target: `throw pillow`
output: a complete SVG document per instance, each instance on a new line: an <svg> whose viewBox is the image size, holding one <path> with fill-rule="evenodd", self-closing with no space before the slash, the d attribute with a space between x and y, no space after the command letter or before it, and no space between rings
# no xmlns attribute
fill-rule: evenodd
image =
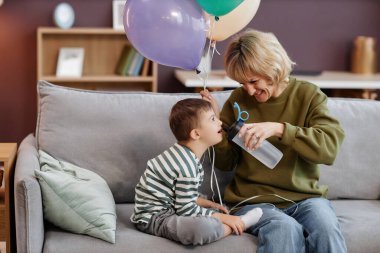
<svg viewBox="0 0 380 253"><path fill-rule="evenodd" d="M111 243L115 243L116 220L116 210L113 196L105 180L95 173L89 170L81 168L67 162L57 160L45 152L40 150L39 155L41 170L35 170L35 174L40 184L42 193L44 218L56 226L74 233L89 235L106 241Z"/></svg>

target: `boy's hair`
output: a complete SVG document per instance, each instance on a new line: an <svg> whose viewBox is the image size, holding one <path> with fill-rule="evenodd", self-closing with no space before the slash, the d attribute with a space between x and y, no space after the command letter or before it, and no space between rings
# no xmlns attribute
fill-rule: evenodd
<svg viewBox="0 0 380 253"><path fill-rule="evenodd" d="M295 64L289 57L286 52L277 39L274 34L249 29L233 39L229 45L224 60L225 68L228 76L240 83L246 83L252 74L261 76L267 79L276 85L284 81L287 81L293 66Z"/></svg>
<svg viewBox="0 0 380 253"><path fill-rule="evenodd" d="M200 121L200 116L202 112L206 112L213 109L209 102L202 99L189 98L182 100L178 101L172 108L170 115L169 120L170 127L174 135L178 141L187 141L190 137L190 132L195 128L199 127Z"/></svg>

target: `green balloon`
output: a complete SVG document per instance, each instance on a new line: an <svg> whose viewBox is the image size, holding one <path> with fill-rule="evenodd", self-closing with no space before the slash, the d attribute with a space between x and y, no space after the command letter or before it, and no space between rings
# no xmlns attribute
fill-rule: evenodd
<svg viewBox="0 0 380 253"><path fill-rule="evenodd" d="M202 7L203 10L212 15L217 16L221 16L225 15L230 12L245 0L196 0L198 4Z"/></svg>

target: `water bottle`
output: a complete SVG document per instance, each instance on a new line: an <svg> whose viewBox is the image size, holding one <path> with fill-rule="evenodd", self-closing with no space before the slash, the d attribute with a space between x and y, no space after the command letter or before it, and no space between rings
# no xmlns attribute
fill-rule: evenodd
<svg viewBox="0 0 380 253"><path fill-rule="evenodd" d="M275 167L281 159L283 155L283 153L270 143L265 139L262 144L258 149L254 150L248 150L244 145L244 135L241 139L238 134L241 128L244 124L244 121L238 120L227 130L229 140L231 140L242 148L266 166L271 169Z"/></svg>

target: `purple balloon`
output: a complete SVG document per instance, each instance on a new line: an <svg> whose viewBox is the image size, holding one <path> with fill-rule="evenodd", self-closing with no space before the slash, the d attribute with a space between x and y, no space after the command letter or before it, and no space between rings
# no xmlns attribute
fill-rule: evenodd
<svg viewBox="0 0 380 253"><path fill-rule="evenodd" d="M125 32L132 45L145 57L160 64L191 70L196 68L200 62L206 41L206 23L202 14L202 10L195 0L128 0L125 6L123 19Z"/></svg>

